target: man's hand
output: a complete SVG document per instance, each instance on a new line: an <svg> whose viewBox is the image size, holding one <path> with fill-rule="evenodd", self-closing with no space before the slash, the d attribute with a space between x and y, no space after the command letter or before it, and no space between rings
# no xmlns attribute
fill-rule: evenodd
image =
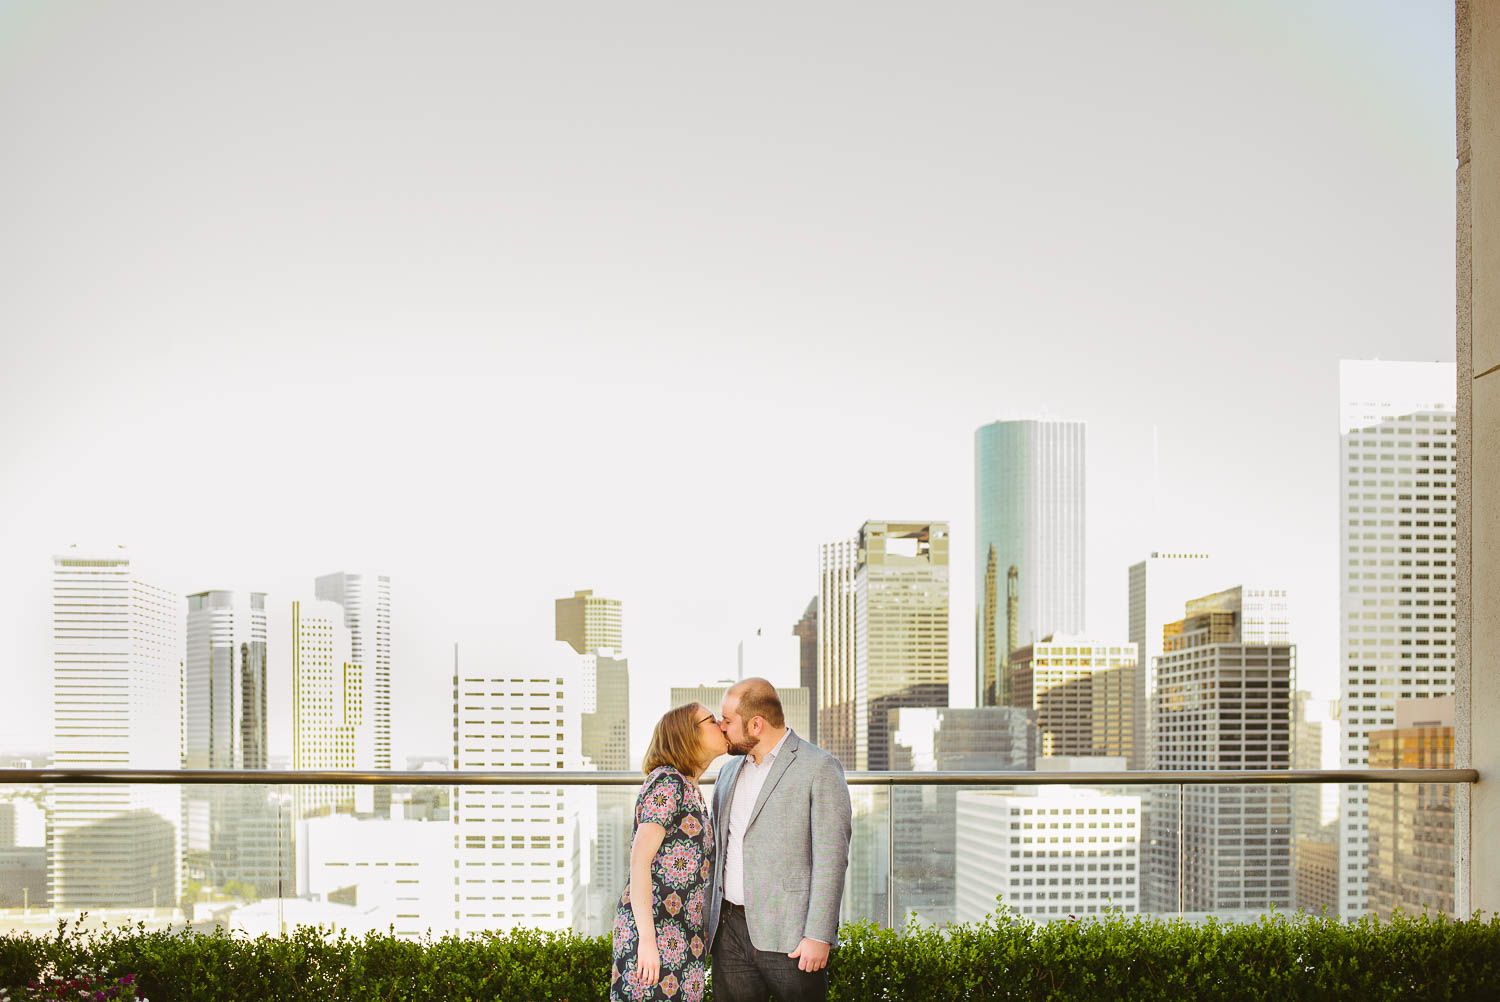
<svg viewBox="0 0 1500 1002"><path fill-rule="evenodd" d="M799 970L810 973L818 971L826 967L830 950L830 944L809 938L803 938L796 949L788 957L800 960L798 966Z"/></svg>

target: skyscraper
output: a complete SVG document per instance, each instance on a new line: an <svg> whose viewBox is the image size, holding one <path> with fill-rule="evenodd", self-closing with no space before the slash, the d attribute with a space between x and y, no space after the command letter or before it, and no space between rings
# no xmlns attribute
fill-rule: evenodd
<svg viewBox="0 0 1500 1002"><path fill-rule="evenodd" d="M597 650L580 657L581 739L582 754L600 770L613 771L632 769L629 751L629 668L627 659L613 656L609 650Z"/></svg>
<svg viewBox="0 0 1500 1002"><path fill-rule="evenodd" d="M1129 762L1136 747L1134 692L1137 652L1133 644L1060 635L1054 635L1013 652L1007 689L1012 706L1036 711L1043 756L1123 757Z"/></svg>
<svg viewBox="0 0 1500 1002"><path fill-rule="evenodd" d="M997 910L997 895L1020 917L1038 922L1074 919L1114 911L1131 915L1137 911L1142 797L1130 788L1105 790L1049 785L1005 790L964 790L956 794L955 843L955 922L979 922Z"/></svg>
<svg viewBox="0 0 1500 1002"><path fill-rule="evenodd" d="M622 604L619 600L595 596L592 590L579 590L570 598L555 599L555 639L569 643L577 653L584 654L597 649L623 650Z"/></svg>
<svg viewBox="0 0 1500 1002"><path fill-rule="evenodd" d="M1398 908L1413 912L1428 910L1453 916L1455 904L1454 831L1455 801L1453 784L1408 783L1371 786L1369 800L1369 875L1368 909L1384 919ZM1396 701L1396 727L1370 732L1370 769L1454 768L1454 700L1452 696Z"/></svg>
<svg viewBox="0 0 1500 1002"><path fill-rule="evenodd" d="M345 607L331 601L297 600L279 605L277 627L286 632L275 639L283 641L289 656L292 691L292 769L372 769L374 754L372 696L364 666L353 660L350 630L345 624ZM370 786L301 786L295 791L298 818L333 812L373 812L374 800Z"/></svg>
<svg viewBox="0 0 1500 1002"><path fill-rule="evenodd" d="M1286 640L1266 641L1267 625L1259 618L1247 627L1244 615L1246 589L1235 588L1188 602L1184 618L1165 627L1164 651L1158 663L1156 769L1185 771L1289 769L1291 764L1292 696L1295 686L1295 647ZM1182 791L1154 789L1148 794L1147 833L1142 901L1148 912L1177 911L1180 874L1183 911L1258 913L1272 907L1288 909L1293 903L1291 796L1289 786L1186 786ZM1260 593L1273 589L1259 589L1251 607L1261 606Z"/></svg>
<svg viewBox="0 0 1500 1002"><path fill-rule="evenodd" d="M576 786L461 786L455 792L451 817L458 859L453 878L453 926L463 933L526 927L553 932L586 928L587 918L585 842L594 828L592 791ZM577 770L583 768L579 727L579 657L564 643L554 642L539 650L483 660L456 657L453 690L454 770Z"/></svg>
<svg viewBox="0 0 1500 1002"><path fill-rule="evenodd" d="M975 432L976 538L976 594L981 600L976 695L981 706L1004 702L1000 694L984 692L986 680L1000 677L999 667L1009 652L993 648L1002 635L1023 646L1052 633L1081 634L1085 628L1085 425L1080 422L1020 420L993 422ZM1005 606L1016 611L1016 623L1006 623L1003 635L998 621L1003 580L1018 585L1015 601Z"/></svg>
<svg viewBox="0 0 1500 1002"><path fill-rule="evenodd" d="M1222 583L1214 578L1215 566L1207 553L1179 551L1155 551L1128 569L1128 638L1136 647L1139 657L1135 679L1136 749L1129 761L1130 769L1145 769L1152 758L1156 729L1149 715L1156 693L1156 663L1163 650L1163 626L1180 618L1188 599L1208 593Z"/></svg>
<svg viewBox="0 0 1500 1002"><path fill-rule="evenodd" d="M813 744L818 744L817 723L817 693L818 599L815 595L810 601L802 617L794 626L792 632L799 640L799 685L809 691L809 701L811 709L807 737Z"/></svg>
<svg viewBox="0 0 1500 1002"><path fill-rule="evenodd" d="M366 573L337 572L318 577L315 582L315 597L337 603L344 609L344 624L349 631L351 661L363 667L370 690L369 708L373 750L372 769L391 769L391 582L388 576ZM376 799L383 807L389 805L389 787L378 787Z"/></svg>
<svg viewBox="0 0 1500 1002"><path fill-rule="evenodd" d="M184 681L185 767L191 769L265 769L267 762L267 646L265 594L207 591L188 596Z"/></svg>
<svg viewBox="0 0 1500 1002"><path fill-rule="evenodd" d="M629 771L633 769L629 745L629 667L626 659L605 648L577 656L581 671L580 697L581 747L585 762L602 771ZM593 790L595 827L588 835L594 842L590 856L591 874L588 891L589 931L597 936L607 934L612 924L616 899L628 873L628 861L634 791L626 788L601 786Z"/></svg>
<svg viewBox="0 0 1500 1002"><path fill-rule="evenodd" d="M894 770L932 771L1014 771L1035 769L1038 747L1036 713L1021 708L992 706L975 708L903 708L892 711L890 768ZM924 923L940 925L954 920L955 888L955 823L958 788L950 786L897 786L889 792L894 855L893 875L898 916L917 915ZM860 846L853 862L855 871L875 887L865 911L879 913L884 907L881 879L869 879L885 868L883 845L879 839L874 846Z"/></svg>
<svg viewBox="0 0 1500 1002"><path fill-rule="evenodd" d="M581 655L581 749L585 760L600 770L619 771L632 769L629 745L629 666L620 648L623 640L623 613L621 601L595 596L591 590L579 590L570 598L555 599L555 640L567 643ZM600 786L593 792L592 824L586 835L593 843L586 903L588 929L595 934L608 934L616 898L627 874L632 795L620 788Z"/></svg>
<svg viewBox="0 0 1500 1002"><path fill-rule="evenodd" d="M1396 726L1395 701L1452 694L1455 677L1455 418L1456 376L1452 363L1345 361L1340 362L1341 688L1341 761L1348 769L1369 767L1369 732ZM1340 806L1339 915L1348 918L1364 914L1367 894L1368 787L1344 786Z"/></svg>
<svg viewBox="0 0 1500 1002"><path fill-rule="evenodd" d="M267 628L265 594L215 590L188 595L183 701L185 767L191 769L264 769L267 765ZM247 787L186 786L189 824L186 848L190 877L217 887L242 877L237 852L242 830L273 814L265 808L265 791Z"/></svg>
<svg viewBox="0 0 1500 1002"><path fill-rule="evenodd" d="M853 539L823 545L819 600L819 731L828 749L850 769L885 770L889 754L888 716L896 707L946 706L948 691L948 528L945 522L871 522L866 522Z"/></svg>
<svg viewBox="0 0 1500 1002"><path fill-rule="evenodd" d="M1295 907L1312 915L1337 914L1337 824L1331 821L1325 825L1323 821L1323 786L1299 785L1292 788L1294 850L1295 854ZM1312 699L1311 692L1299 689L1294 695L1292 768L1296 770L1317 770L1322 768L1323 725L1329 711L1329 705Z"/></svg>
<svg viewBox="0 0 1500 1002"><path fill-rule="evenodd" d="M138 579L123 548L90 552L74 549L54 557L52 578L54 705L57 768L176 769L181 763L180 711L183 652L183 598ZM51 900L59 908L175 906L181 889L181 787L166 785L67 785L53 787L48 792L52 817Z"/></svg>

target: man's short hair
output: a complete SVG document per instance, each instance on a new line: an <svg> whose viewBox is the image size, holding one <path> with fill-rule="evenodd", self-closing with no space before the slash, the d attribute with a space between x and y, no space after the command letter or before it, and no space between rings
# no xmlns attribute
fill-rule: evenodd
<svg viewBox="0 0 1500 1002"><path fill-rule="evenodd" d="M738 712L747 721L756 716L761 716L771 727L780 728L786 726L783 706L775 689L767 679L752 677L738 682L731 690L738 698Z"/></svg>

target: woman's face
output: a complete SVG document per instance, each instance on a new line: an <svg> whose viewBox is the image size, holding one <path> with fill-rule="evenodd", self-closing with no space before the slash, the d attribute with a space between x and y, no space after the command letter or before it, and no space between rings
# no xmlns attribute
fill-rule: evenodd
<svg viewBox="0 0 1500 1002"><path fill-rule="evenodd" d="M713 711L699 704L696 716L698 720L697 727L700 741L705 752L705 760L710 761L728 752L728 742Z"/></svg>

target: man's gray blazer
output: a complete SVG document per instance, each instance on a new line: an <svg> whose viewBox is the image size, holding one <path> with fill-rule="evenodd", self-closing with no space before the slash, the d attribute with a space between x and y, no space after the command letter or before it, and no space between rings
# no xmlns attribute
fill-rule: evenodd
<svg viewBox="0 0 1500 1002"><path fill-rule="evenodd" d="M745 909L750 939L756 950L791 954L805 937L835 945L851 837L851 801L841 764L830 754L792 733L788 734L761 789L744 836ZM706 934L710 950L720 917L728 821L734 788L744 757L735 755L721 770L714 786L712 818L715 840L714 861L709 889Z"/></svg>

